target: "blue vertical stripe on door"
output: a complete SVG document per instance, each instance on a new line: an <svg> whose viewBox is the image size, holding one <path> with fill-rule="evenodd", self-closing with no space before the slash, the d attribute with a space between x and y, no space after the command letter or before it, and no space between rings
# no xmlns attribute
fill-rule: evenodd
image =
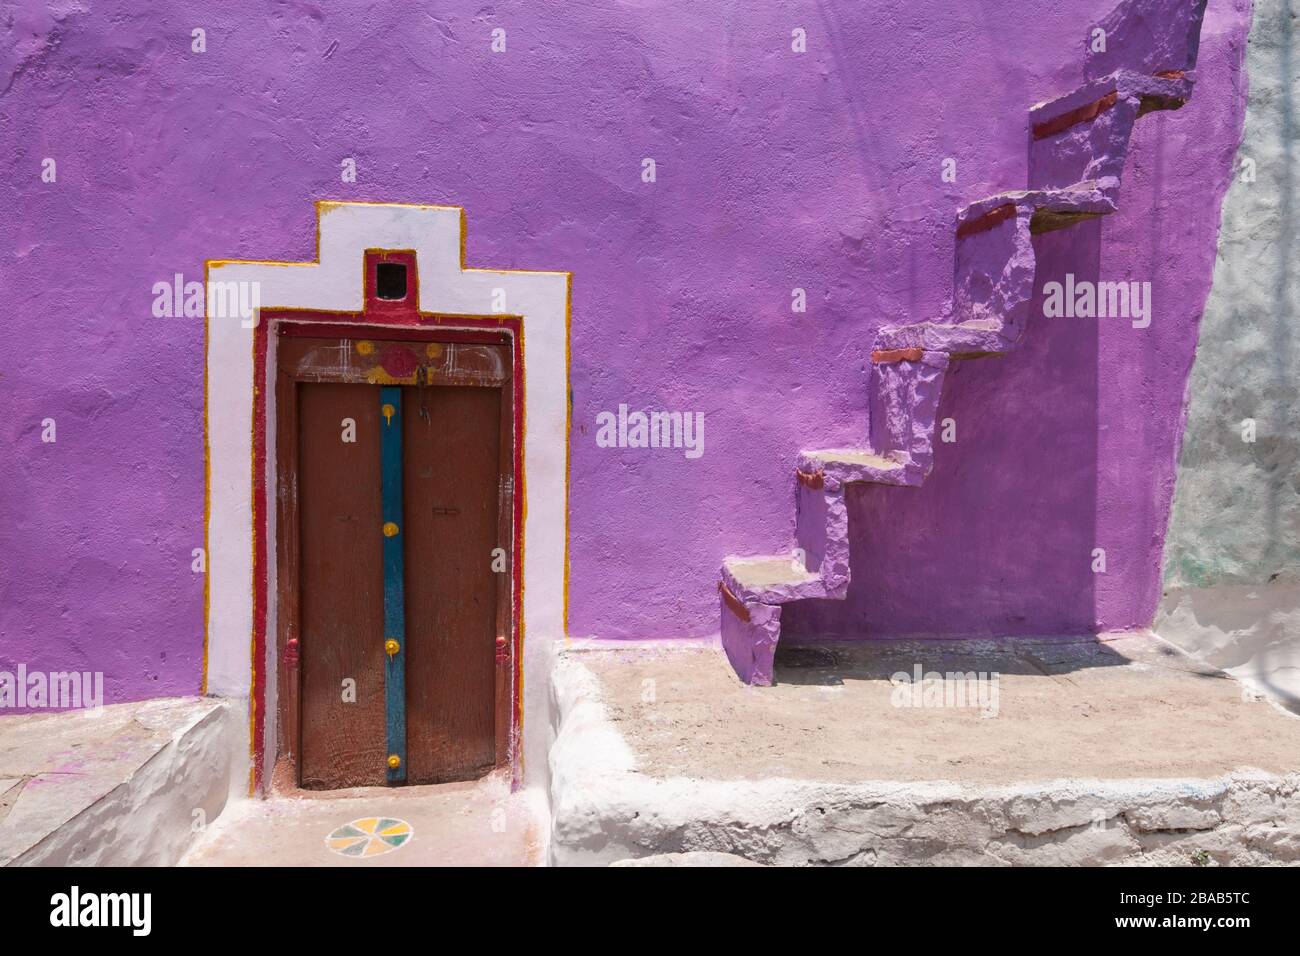
<svg viewBox="0 0 1300 956"><path fill-rule="evenodd" d="M405 620L404 593L402 454L402 408L400 387L381 387L381 451L384 587L385 684L388 760L386 780L390 783L400 783L406 779L406 716L405 711L404 642ZM396 653L388 653L389 641L397 642ZM398 766L392 766L394 756Z"/></svg>

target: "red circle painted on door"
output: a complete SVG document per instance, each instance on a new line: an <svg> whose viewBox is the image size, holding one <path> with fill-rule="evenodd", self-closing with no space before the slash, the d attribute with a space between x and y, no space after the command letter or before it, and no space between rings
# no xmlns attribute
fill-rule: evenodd
<svg viewBox="0 0 1300 956"><path fill-rule="evenodd" d="M402 347L386 347L381 354L380 362L385 372L395 378L405 378L414 374L419 364L418 358L412 350Z"/></svg>

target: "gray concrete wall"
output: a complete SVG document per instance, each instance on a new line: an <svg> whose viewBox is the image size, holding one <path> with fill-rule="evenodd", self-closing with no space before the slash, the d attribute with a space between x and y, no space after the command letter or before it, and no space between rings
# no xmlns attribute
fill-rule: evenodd
<svg viewBox="0 0 1300 956"><path fill-rule="evenodd" d="M1296 238L1296 185L1300 178L1300 128L1296 114L1300 93L1299 0L1257 0L1247 56L1249 100L1236 177L1224 201L1218 261L1200 332L1200 342L1191 379L1189 414L1165 556L1165 583L1173 588L1267 582L1277 571L1300 569L1300 334L1300 246ZM1243 441L1242 421L1256 421L1256 441Z"/></svg>
<svg viewBox="0 0 1300 956"><path fill-rule="evenodd" d="M1188 418L1165 554L1165 597L1155 625L1161 634L1300 708L1300 328L1300 245L1297 241L1297 184L1300 180L1300 0L1256 0L1247 56L1249 101L1235 179L1224 201L1219 253L1191 379ZM1254 441L1246 432L1248 419L1254 423Z"/></svg>

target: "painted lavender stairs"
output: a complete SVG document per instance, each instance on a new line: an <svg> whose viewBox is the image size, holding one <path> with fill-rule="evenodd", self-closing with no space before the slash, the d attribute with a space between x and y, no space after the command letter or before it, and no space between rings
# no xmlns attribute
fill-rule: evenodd
<svg viewBox="0 0 1300 956"><path fill-rule="evenodd" d="M856 481L918 487L931 470L937 410L947 368L951 361L1004 354L1015 349L1026 327L1034 289L1035 256L1031 237L1116 211L1132 125L1149 111L1178 109L1190 98L1205 0L1127 0L1093 26L1105 30L1106 50L1085 57L1085 82L1073 92L1030 108L1029 188L990 196L962 208L956 215L954 293L948 313L937 320L881 329L874 345L869 390L869 447L802 451L797 462L796 551L787 555L725 558L720 575L722 647L740 678L749 684L770 686L783 604L804 599L844 599L851 577L845 485Z"/></svg>

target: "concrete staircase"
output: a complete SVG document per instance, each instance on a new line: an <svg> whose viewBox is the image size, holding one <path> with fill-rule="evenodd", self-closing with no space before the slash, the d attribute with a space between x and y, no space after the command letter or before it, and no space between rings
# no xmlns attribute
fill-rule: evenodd
<svg viewBox="0 0 1300 956"><path fill-rule="evenodd" d="M1205 0L1127 0L1087 31L1104 30L1106 49L1086 54L1084 83L1074 91L1030 108L1029 188L985 197L958 210L954 226L955 254L953 299L945 314L935 319L881 329L874 344L869 382L867 443L861 447L802 451L796 469L796 549L784 555L724 558L720 580L722 644L732 665L746 684L770 685L783 604L806 599L845 599L851 574L845 486L855 482L918 487L931 471L937 413L946 372L951 362L1013 352L1024 334L1034 293L1035 265L1034 236L1112 213L1118 208L1121 178L1133 124L1149 111L1179 109L1190 98Z"/></svg>

